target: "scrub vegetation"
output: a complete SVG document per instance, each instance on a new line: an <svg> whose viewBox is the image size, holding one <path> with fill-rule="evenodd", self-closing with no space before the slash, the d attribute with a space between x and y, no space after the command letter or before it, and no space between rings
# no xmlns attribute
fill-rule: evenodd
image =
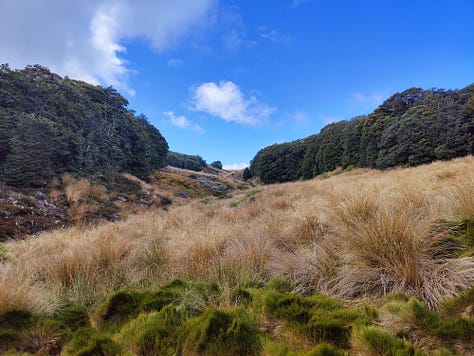
<svg viewBox="0 0 474 356"><path fill-rule="evenodd" d="M356 168L336 171L307 181L264 186L236 192L224 199L191 200L184 204L172 204L165 209L152 208L121 221L105 222L95 226L79 226L47 232L21 240L7 241L0 245L0 352L5 354L122 355L348 355L459 355L474 353L474 158L467 157L445 162L437 162L417 167L382 171ZM102 190L91 185L84 188L88 195L100 196ZM68 193L72 200L77 189Z"/></svg>

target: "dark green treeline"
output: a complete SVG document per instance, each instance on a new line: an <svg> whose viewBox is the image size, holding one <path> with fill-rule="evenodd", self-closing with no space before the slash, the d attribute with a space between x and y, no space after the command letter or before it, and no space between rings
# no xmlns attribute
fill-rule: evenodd
<svg viewBox="0 0 474 356"><path fill-rule="evenodd" d="M251 162L251 171L254 176L260 178L263 183L273 183L309 179L320 174L333 170L337 167L366 167L382 169L397 166L413 166L438 160L445 160L474 153L474 84L460 90L452 90L411 88L401 93L394 94L369 115L357 117L349 121L342 121L328 125L322 129L320 133L295 142L271 145L259 151Z"/></svg>
<svg viewBox="0 0 474 356"><path fill-rule="evenodd" d="M113 88L103 88L67 78L63 78L41 66L29 66L22 70L12 70L6 65L0 65L0 181L15 186L41 186L48 183L54 176L67 172L80 176L94 177L126 171L144 178L153 170L162 166L168 151L167 142L156 128L151 125L143 115L136 116L132 110L127 109L128 102Z"/></svg>

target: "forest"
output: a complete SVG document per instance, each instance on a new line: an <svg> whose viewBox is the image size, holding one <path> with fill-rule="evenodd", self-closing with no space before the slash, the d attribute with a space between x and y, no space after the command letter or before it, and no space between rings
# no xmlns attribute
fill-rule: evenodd
<svg viewBox="0 0 474 356"><path fill-rule="evenodd" d="M79 177L94 178L113 175L119 172L126 171L143 178L164 165L168 150L168 145L165 139L157 129L149 123L145 115L136 115L134 111L127 108L128 102L113 87L104 88L58 75L39 65L29 66L22 70L12 70L4 63L0 68L0 181L12 186L39 187L46 185L55 177L67 172Z"/></svg>
<svg viewBox="0 0 474 356"><path fill-rule="evenodd" d="M438 160L446 160L474 153L474 83L463 89L455 90L409 88L401 93L394 94L369 115L356 117L348 121L342 121L330 124L324 127L319 134L291 142L271 145L259 151L251 162L250 170L253 176L259 178L264 183L272 183L294 181L301 179L309 179L339 167L344 169L356 167L362 167L382 169L398 166L414 166Z"/></svg>

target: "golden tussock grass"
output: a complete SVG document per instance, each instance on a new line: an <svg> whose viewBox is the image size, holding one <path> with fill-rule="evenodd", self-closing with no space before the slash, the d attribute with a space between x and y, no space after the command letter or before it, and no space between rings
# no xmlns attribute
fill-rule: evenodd
<svg viewBox="0 0 474 356"><path fill-rule="evenodd" d="M6 248L12 257L2 263L0 271L0 310L15 306L35 310L49 311L57 300L92 306L101 302L115 290L123 288L152 288L176 278L191 279L216 283L224 294L230 294L221 303L231 303L231 289L240 285L259 284L278 276L289 282L295 292L305 294L320 292L343 298L376 298L389 293L402 292L421 299L432 307L474 284L474 259L470 257L456 257L449 254L448 230L439 221L460 221L474 217L474 158L468 157L447 162L440 162L409 169L396 169L384 172L356 169L324 179L260 187L261 191L245 201L223 200L206 205L197 201L181 206L174 204L167 209L151 209L120 222L107 223L91 228L73 228L45 233L19 241L6 243ZM63 185L72 186L68 199L72 202L91 186L63 176ZM98 189L94 194L99 196L103 193Z"/></svg>

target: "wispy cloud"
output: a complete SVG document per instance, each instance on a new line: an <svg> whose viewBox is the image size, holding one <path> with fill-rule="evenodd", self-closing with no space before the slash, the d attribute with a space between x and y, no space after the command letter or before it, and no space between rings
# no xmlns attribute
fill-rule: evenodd
<svg viewBox="0 0 474 356"><path fill-rule="evenodd" d="M172 67L179 67L183 65L184 63L185 62L181 59L177 58L172 58L167 61L167 66Z"/></svg>
<svg viewBox="0 0 474 356"><path fill-rule="evenodd" d="M308 116L305 112L298 110L296 111L290 115L290 119L295 123L299 125L304 125L308 124L310 120Z"/></svg>
<svg viewBox="0 0 474 356"><path fill-rule="evenodd" d="M191 92L190 109L192 110L205 112L213 116L221 119L227 122L235 122L240 124L253 125L263 124L269 119L270 115L276 111L276 108L271 107L264 103L262 103L254 96L246 97L241 91L238 85L230 81L223 81L219 83L210 82L204 83L196 87L191 88Z"/></svg>
<svg viewBox="0 0 474 356"><path fill-rule="evenodd" d="M173 111L170 111L162 113L169 118L169 121L172 125L182 129L192 130L194 132L198 134L204 134L204 132L203 128L199 125L194 123L183 116L176 116L174 112Z"/></svg>
<svg viewBox="0 0 474 356"><path fill-rule="evenodd" d="M239 170L243 169L247 167L249 167L249 163L236 163L232 164L225 164L223 165L223 169L228 170Z"/></svg>
<svg viewBox="0 0 474 356"><path fill-rule="evenodd" d="M311 0L292 0L290 7L293 9L298 7L304 3L306 3L310 1Z"/></svg>
<svg viewBox="0 0 474 356"><path fill-rule="evenodd" d="M288 43L290 40L289 36L280 34L279 32L273 29L266 26L258 26L257 30L259 37L272 42L276 43L280 42L284 43Z"/></svg>
<svg viewBox="0 0 474 356"><path fill-rule="evenodd" d="M383 102L386 95L384 92L377 91L369 94L365 94L361 92L357 92L352 94L351 99L356 102L362 104L376 105L380 105Z"/></svg>

